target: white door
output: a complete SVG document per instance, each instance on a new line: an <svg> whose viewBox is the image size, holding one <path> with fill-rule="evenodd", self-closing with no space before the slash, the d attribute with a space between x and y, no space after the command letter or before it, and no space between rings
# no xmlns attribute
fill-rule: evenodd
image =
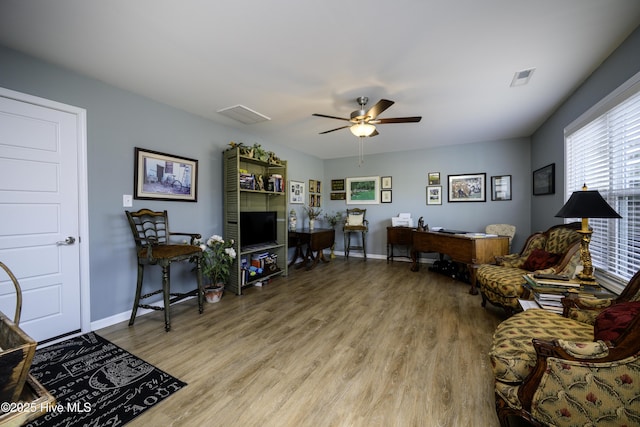
<svg viewBox="0 0 640 427"><path fill-rule="evenodd" d="M0 259L16 276L21 286L23 298L20 327L37 342L81 331L83 324L81 289L80 212L79 152L83 152L84 124L85 115L59 108L59 104L50 102L55 108L4 96L0 91ZM4 273L0 271L0 310L13 320L16 298L12 283Z"/></svg>

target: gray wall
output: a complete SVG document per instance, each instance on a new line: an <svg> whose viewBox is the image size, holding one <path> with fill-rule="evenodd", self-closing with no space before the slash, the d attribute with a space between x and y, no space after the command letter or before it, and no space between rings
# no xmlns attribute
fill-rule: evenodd
<svg viewBox="0 0 640 427"><path fill-rule="evenodd" d="M552 195L536 196L532 198L532 230L543 230L554 224L562 223L562 219L554 217L569 196L564 194L565 177L564 158L564 128L586 111L634 75L640 71L640 26L604 61L601 65L550 117L532 136L532 156L531 170L535 170L548 164L556 163L556 193ZM570 191L581 190L577 188Z"/></svg>
<svg viewBox="0 0 640 427"><path fill-rule="evenodd" d="M374 254L386 254L386 227L391 225L391 218L401 212L410 212L416 225L419 217L423 217L426 224L474 232L483 232L488 223L509 223L517 226L514 248L520 248L529 234L530 214L530 147L528 138L477 143L378 155L366 155L366 145L364 164L358 168L357 158L334 159L325 161L325 173L323 210L330 213L350 207L366 208L369 222L368 252ZM346 205L344 201L329 201L330 180L358 176L392 176L392 202L375 205ZM447 175L486 173L486 202L447 203ZM512 175L512 201L491 201L490 177L494 175ZM439 172L443 191L443 205L426 205L427 176L428 172ZM337 233L337 250L343 250L342 233Z"/></svg>

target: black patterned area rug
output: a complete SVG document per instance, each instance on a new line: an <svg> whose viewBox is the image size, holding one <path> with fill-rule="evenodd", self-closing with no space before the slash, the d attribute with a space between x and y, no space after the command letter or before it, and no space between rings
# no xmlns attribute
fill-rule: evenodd
<svg viewBox="0 0 640 427"><path fill-rule="evenodd" d="M28 426L89 426L94 427L123 425L185 386L186 384L140 359L123 349L94 333L89 333L37 350L34 357L30 372L56 399L56 405L52 406L52 410L31 422Z"/></svg>

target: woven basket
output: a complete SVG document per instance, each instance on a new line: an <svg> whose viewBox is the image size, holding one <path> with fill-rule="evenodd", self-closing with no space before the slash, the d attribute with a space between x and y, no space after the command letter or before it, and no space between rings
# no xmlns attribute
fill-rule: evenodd
<svg viewBox="0 0 640 427"><path fill-rule="evenodd" d="M13 322L0 311L0 402L14 402L18 401L23 390L34 355L37 343L18 327L22 303L22 296L20 286L17 280L11 271L0 261L0 267L2 267L12 280L17 294L16 310Z"/></svg>

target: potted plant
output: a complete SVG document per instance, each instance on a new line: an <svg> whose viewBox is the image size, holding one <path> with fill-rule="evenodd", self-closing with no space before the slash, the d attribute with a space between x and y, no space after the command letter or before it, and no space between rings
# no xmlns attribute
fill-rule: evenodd
<svg viewBox="0 0 640 427"><path fill-rule="evenodd" d="M208 302L218 302L222 295L226 283L229 277L231 266L237 254L233 247L234 241L231 239L225 241L220 235L213 235L205 242L199 241L198 243L203 252L201 268L203 276L208 283L205 286L205 296Z"/></svg>
<svg viewBox="0 0 640 427"><path fill-rule="evenodd" d="M309 218L309 229L313 231L315 224L315 220L321 215L322 211L322 209L313 207L314 206L306 206L304 209L307 214Z"/></svg>
<svg viewBox="0 0 640 427"><path fill-rule="evenodd" d="M332 228L335 228L335 226L343 221L343 215L340 211L335 213L332 215L327 214L329 213L325 213L324 217L326 221L330 224Z"/></svg>
<svg viewBox="0 0 640 427"><path fill-rule="evenodd" d="M269 156L267 152L264 148L262 148L260 144L256 143L255 142L253 146L254 154L254 158L266 162L269 160Z"/></svg>

